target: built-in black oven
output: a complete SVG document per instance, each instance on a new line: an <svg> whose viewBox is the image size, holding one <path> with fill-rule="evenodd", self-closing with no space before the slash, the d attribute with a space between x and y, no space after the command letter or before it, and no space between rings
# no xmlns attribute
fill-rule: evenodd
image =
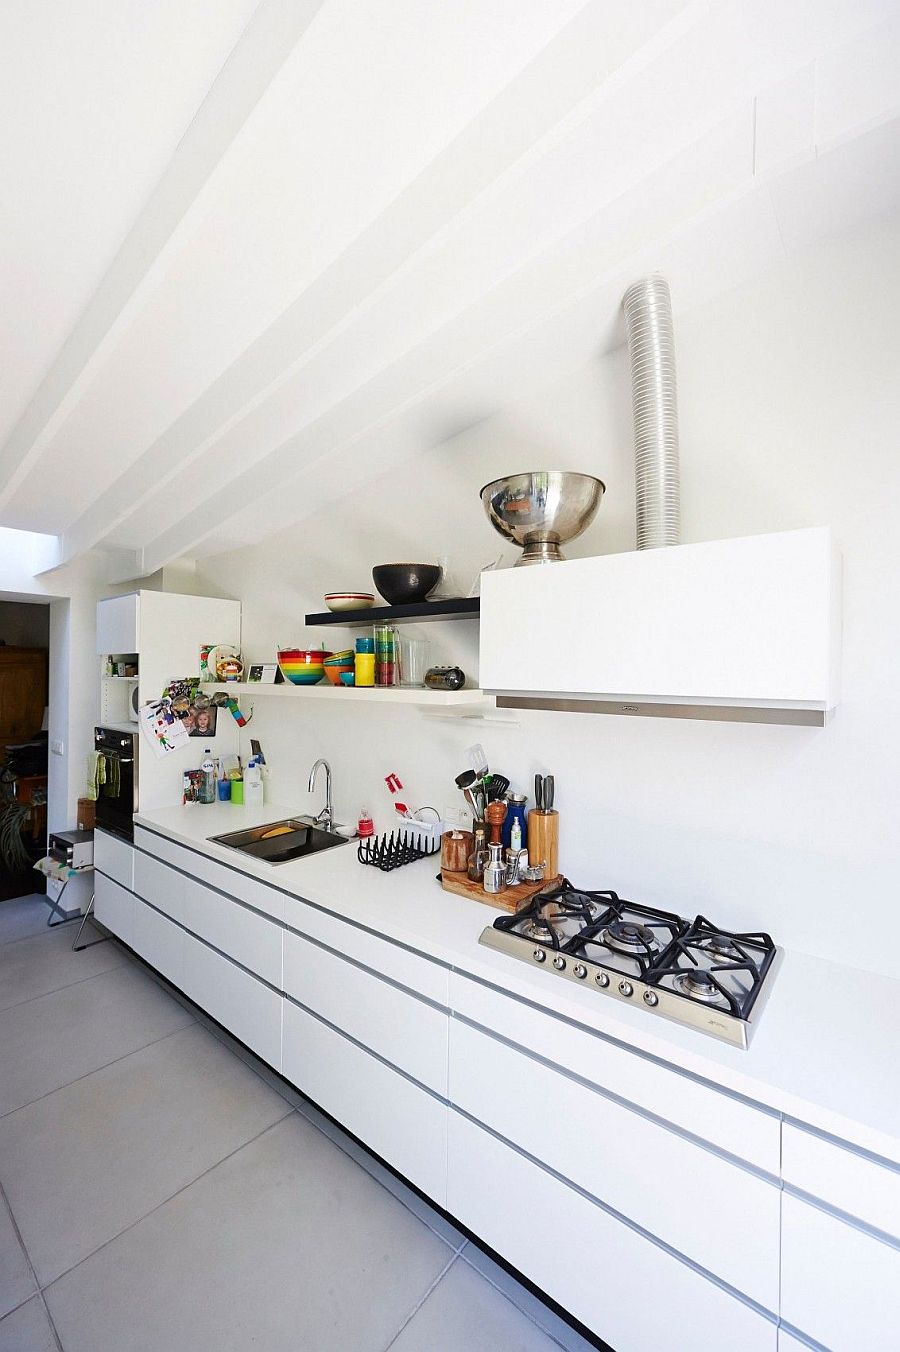
<svg viewBox="0 0 900 1352"><path fill-rule="evenodd" d="M138 780L137 769L138 735L113 728L95 727L94 746L102 759L99 776L99 787L96 805L96 826L133 841L133 815L138 805L137 792Z"/></svg>

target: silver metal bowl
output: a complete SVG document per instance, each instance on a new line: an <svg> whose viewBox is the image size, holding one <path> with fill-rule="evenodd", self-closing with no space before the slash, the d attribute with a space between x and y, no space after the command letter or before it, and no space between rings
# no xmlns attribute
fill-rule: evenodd
<svg viewBox="0 0 900 1352"><path fill-rule="evenodd" d="M564 557L559 547L582 535L595 516L605 491L603 482L589 475L573 472L546 471L512 475L492 481L481 489L480 496L491 524L506 539L522 547L524 551L516 566L562 561Z"/></svg>

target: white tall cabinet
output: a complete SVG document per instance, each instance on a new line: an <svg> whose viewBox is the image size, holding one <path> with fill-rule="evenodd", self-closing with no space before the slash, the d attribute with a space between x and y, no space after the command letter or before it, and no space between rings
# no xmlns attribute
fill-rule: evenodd
<svg viewBox="0 0 900 1352"><path fill-rule="evenodd" d="M201 644L231 644L239 648L241 639L241 604L235 600L143 590L101 601L97 605L96 645L99 656L137 654L139 674L137 680L139 706L158 698L170 680L198 675ZM227 710L219 710L215 737L191 740L189 746L159 759L145 742L139 749L138 797L144 810L180 802L182 770L198 766L207 743L217 756L237 753L239 742L238 726ZM101 720L136 731L138 725L128 717L132 682L102 676Z"/></svg>

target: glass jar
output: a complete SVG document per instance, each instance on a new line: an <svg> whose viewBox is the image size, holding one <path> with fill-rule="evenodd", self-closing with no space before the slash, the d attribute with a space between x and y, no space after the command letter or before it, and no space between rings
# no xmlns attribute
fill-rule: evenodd
<svg viewBox="0 0 900 1352"><path fill-rule="evenodd" d="M399 635L395 626L385 624L374 626L375 683L378 686L394 686L399 684Z"/></svg>

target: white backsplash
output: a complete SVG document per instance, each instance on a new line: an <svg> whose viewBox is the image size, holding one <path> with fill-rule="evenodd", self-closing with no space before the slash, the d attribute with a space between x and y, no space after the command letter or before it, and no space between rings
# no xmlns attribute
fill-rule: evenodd
<svg viewBox="0 0 900 1352"><path fill-rule="evenodd" d="M482 741L492 765L527 792L536 770L555 773L561 824L561 865L573 881L692 915L699 910L724 927L768 930L783 945L900 977L900 948L893 943L900 850L896 822L900 727L893 707L900 651L896 598L900 564L900 458L895 451L900 405L894 358L900 251L896 230L825 248L689 317L677 317L685 542L830 523L843 552L845 581L843 697L826 729L523 712L515 724L427 718L414 709L375 710L361 704L257 698L250 733L261 739L271 769L271 800L298 810L322 805L305 791L309 767L320 754L332 763L338 819L351 820L368 805L380 830L391 824L391 801L382 779L396 770L412 802L443 808L463 801L453 783L472 741ZM449 558L449 592L466 593L479 567L499 554L502 544L484 519L477 492L490 477L520 469L569 468L599 474L608 492L590 532L566 550L570 557L633 547L633 471L627 360L623 349L552 389L531 393L510 414L479 424L425 455L416 465L357 488L327 513L268 540L201 563L211 585L244 601L244 658L269 659L277 642L316 640L302 628L304 612L321 609L324 591L367 587L374 562ZM416 629L434 643L432 662L456 661L474 675L476 625L455 621ZM451 904L423 867L423 904ZM585 626L603 626L602 599L585 610ZM352 631L327 629L329 646L350 646ZM522 632L521 661L529 662L528 633Z"/></svg>

